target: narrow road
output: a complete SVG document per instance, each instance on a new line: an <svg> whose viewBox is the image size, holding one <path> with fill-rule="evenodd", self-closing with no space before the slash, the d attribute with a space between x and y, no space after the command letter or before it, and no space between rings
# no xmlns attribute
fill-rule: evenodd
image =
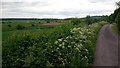
<svg viewBox="0 0 120 68"><path fill-rule="evenodd" d="M113 25L110 24L106 24L108 25L104 25L101 29L99 33L99 36L97 42L95 56L94 66L118 66L118 35L113 31L111 26Z"/></svg>

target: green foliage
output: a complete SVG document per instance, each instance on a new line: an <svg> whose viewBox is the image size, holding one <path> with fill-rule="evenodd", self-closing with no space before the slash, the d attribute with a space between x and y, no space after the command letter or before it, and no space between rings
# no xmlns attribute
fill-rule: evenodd
<svg viewBox="0 0 120 68"><path fill-rule="evenodd" d="M113 14L112 13L109 17L109 22L114 22Z"/></svg>
<svg viewBox="0 0 120 68"><path fill-rule="evenodd" d="M117 15L120 11L120 8L117 9L113 12L115 13L112 13L109 17L109 22L115 22L115 20L117 16ZM117 3L115 4L119 6L119 2L115 2Z"/></svg>
<svg viewBox="0 0 120 68"><path fill-rule="evenodd" d="M44 33L35 32L37 33L30 32L32 33L25 32L21 34L16 34L16 33L12 35L4 42L3 43L3 54L2 61L3 59L2 66L5 67L30 67L35 68L39 66L40 67L56 67L54 68L61 67L69 67L74 68L72 67L86 66L91 65L93 62L94 53L95 45L96 40L99 29L101 28L104 23L97 23L89 25L85 25L80 27L76 27L70 23L68 24L59 26L53 29L55 30L51 31L49 32L51 33Z"/></svg>
<svg viewBox="0 0 120 68"><path fill-rule="evenodd" d="M87 24L90 24L103 21L108 21L109 20L109 16L105 15L99 16L91 16L87 15L85 18L81 18L81 20Z"/></svg>
<svg viewBox="0 0 120 68"><path fill-rule="evenodd" d="M18 25L15 27L19 30L21 30L25 28L23 25Z"/></svg>
<svg viewBox="0 0 120 68"><path fill-rule="evenodd" d="M114 11L114 13L109 16L111 22L115 22L117 25L118 31L120 31L120 1L115 4L119 7Z"/></svg>
<svg viewBox="0 0 120 68"><path fill-rule="evenodd" d="M6 23L2 21L2 24Z"/></svg>
<svg viewBox="0 0 120 68"><path fill-rule="evenodd" d="M114 15L113 16L115 22L115 19L120 12L120 8L119 8L114 11Z"/></svg>
<svg viewBox="0 0 120 68"><path fill-rule="evenodd" d="M103 16L105 15L103 15L100 20L101 21L109 21L109 16L107 15Z"/></svg>
<svg viewBox="0 0 120 68"><path fill-rule="evenodd" d="M88 15L87 14L86 21L86 22L88 25L92 23L91 21L91 17Z"/></svg>
<svg viewBox="0 0 120 68"><path fill-rule="evenodd" d="M11 27L10 23L9 25L8 23L8 27Z"/></svg>
<svg viewBox="0 0 120 68"><path fill-rule="evenodd" d="M50 23L50 21L47 21L47 23Z"/></svg>
<svg viewBox="0 0 120 68"><path fill-rule="evenodd" d="M81 23L81 22L80 18L72 18L71 22L73 25L77 25Z"/></svg>
<svg viewBox="0 0 120 68"><path fill-rule="evenodd" d="M32 24L30 25L34 26L36 25Z"/></svg>
<svg viewBox="0 0 120 68"><path fill-rule="evenodd" d="M111 22L115 22L115 20L117 16L120 12L120 8L119 8L115 10L114 13L109 16L110 23Z"/></svg>
<svg viewBox="0 0 120 68"><path fill-rule="evenodd" d="M115 20L116 24L117 23L118 30L120 33L120 13L118 14L117 15L117 16Z"/></svg>

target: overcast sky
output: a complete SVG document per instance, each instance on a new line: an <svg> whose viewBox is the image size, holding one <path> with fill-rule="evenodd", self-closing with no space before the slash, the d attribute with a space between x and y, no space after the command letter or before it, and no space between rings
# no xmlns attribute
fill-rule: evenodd
<svg viewBox="0 0 120 68"><path fill-rule="evenodd" d="M79 17L85 17L87 15L92 15L90 16L99 15L109 15L114 12L114 11L116 8L115 2L117 2L120 0L2 0L0 3L1 8L0 8L2 12L2 13L0 12L2 18L9 17L9 18L14 17L14 18L18 17L17 18L21 17L28 18L26 17L33 18L62 18Z"/></svg>

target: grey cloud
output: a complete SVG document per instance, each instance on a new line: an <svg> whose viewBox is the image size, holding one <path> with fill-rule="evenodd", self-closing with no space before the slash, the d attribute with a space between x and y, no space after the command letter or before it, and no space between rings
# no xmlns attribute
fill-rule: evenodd
<svg viewBox="0 0 120 68"><path fill-rule="evenodd" d="M85 9L87 10L82 9L80 10L75 11L73 10L66 10L59 12L59 14L64 15L68 16L66 15L70 16L69 15L71 16L72 15L84 14L88 13L86 14L102 14L107 13L113 11L111 10L107 10L101 9L97 10L93 10Z"/></svg>
<svg viewBox="0 0 120 68"><path fill-rule="evenodd" d="M11 9L9 10L16 9L17 7L17 9L24 6L22 4L24 3L22 2L1 2L1 5L3 10L6 9Z"/></svg>
<svg viewBox="0 0 120 68"><path fill-rule="evenodd" d="M116 1L117 2L119 0L86 0L93 3L103 2L101 3L105 2L103 3L107 2L107 3L111 2L115 2Z"/></svg>
<svg viewBox="0 0 120 68"><path fill-rule="evenodd" d="M83 15L87 13L88 14L92 14L92 15L96 14L94 15L98 14L102 14L107 13L112 11L110 10L90 10L84 11L86 10L82 11L81 10L77 11L70 11L66 10L62 11L58 11L58 13L55 13L51 11L52 12L48 11L40 12L30 11L18 10L20 11L16 10L12 10L9 12L5 14L7 14L13 16L25 16L23 17L28 16L48 16L46 15L53 16L58 15L67 16L65 17L70 16L76 16Z"/></svg>
<svg viewBox="0 0 120 68"><path fill-rule="evenodd" d="M50 4L46 2L27 2L29 3L25 3L30 5L33 6L39 6L40 7L49 6Z"/></svg>
<svg viewBox="0 0 120 68"><path fill-rule="evenodd" d="M11 8L9 7L14 8L16 8L28 6L34 6L39 5L40 7L47 6L50 4L46 2L1 2L2 7L5 8L9 8L7 7Z"/></svg>
<svg viewBox="0 0 120 68"><path fill-rule="evenodd" d="M40 12L26 11L22 8L25 7L30 7L38 5L39 7L48 6L48 3L46 2L1 2L0 6L2 6L2 13L6 14L7 15L17 15L22 14L20 15L25 14L25 15L27 14L49 14L51 13L42 12L40 13Z"/></svg>
<svg viewBox="0 0 120 68"><path fill-rule="evenodd" d="M90 10L89 12L89 10L84 13L95 14L102 14L107 12L111 12L112 10L99 9L100 10Z"/></svg>
<svg viewBox="0 0 120 68"><path fill-rule="evenodd" d="M62 11L56 10L51 11L49 10L41 10L43 11L39 10L41 11L36 11L31 9L30 11L29 9L27 10L25 10L24 7L26 7L26 9L29 7L29 8L32 7L37 7L35 6L40 7L37 9L40 9L46 6L50 6L51 4L48 2L36 2L38 1L34 2L27 2L21 1L23 2L1 2L0 6L2 6L2 10L4 15L4 17L11 17L9 16L13 17L11 16L18 17L25 17L34 16L32 17L38 16L36 17L43 16L52 16L50 17L57 16L66 16L64 17L78 16L82 15L82 16L87 14L98 15L96 14L101 14L112 13L110 12L114 10L106 10L102 8L94 9L88 9L90 8L84 9L79 9L79 8L76 10L73 9L75 8L65 9L60 10ZM101 2L101 3L105 2L107 3L108 1L112 2L114 1L106 0L86 0L89 1L91 3L96 3Z"/></svg>

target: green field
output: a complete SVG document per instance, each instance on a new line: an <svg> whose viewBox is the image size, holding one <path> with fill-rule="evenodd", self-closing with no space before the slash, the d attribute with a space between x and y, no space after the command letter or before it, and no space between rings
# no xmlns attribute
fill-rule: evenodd
<svg viewBox="0 0 120 68"><path fill-rule="evenodd" d="M27 32L31 33L30 32L34 33L37 32L42 33L44 30L44 32L47 31L45 32L51 31L54 27L64 24L66 22L65 20L63 24L61 21L56 21L58 22L54 21L51 23L47 23L47 21L45 20L40 21L42 20L3 20L1 21L2 23L2 32L3 36L2 36L4 41L5 39L6 41L7 37L8 37L14 33L18 33L19 34L20 33ZM22 26L21 29L17 29L17 26L20 25Z"/></svg>
<svg viewBox="0 0 120 68"><path fill-rule="evenodd" d="M60 21L57 21L57 22L56 21L50 21L48 20L46 21L46 20L2 20L2 28L4 29L2 31L4 32L4 31L13 31L13 30L18 30L16 28L19 25L23 27L23 29L42 29L43 28L44 29L44 28L51 28L55 26L60 25L61 23L64 23ZM47 26L47 23L49 25L49 23L53 24L51 26ZM48 21L50 22L48 23ZM66 22L65 20L64 22ZM58 23L58 24L55 24ZM52 26L53 25L53 26Z"/></svg>

